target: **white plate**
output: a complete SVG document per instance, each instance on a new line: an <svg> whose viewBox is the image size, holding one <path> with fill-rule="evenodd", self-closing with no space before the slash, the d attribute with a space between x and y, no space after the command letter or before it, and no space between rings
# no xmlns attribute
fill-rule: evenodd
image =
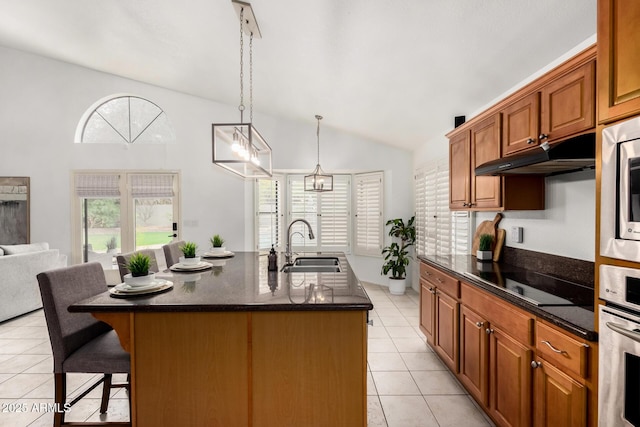
<svg viewBox="0 0 640 427"><path fill-rule="evenodd" d="M122 298L138 296L157 293L162 292L169 290L173 287L173 283L169 281L161 281L164 282L151 288L145 288L141 290L137 289L133 290L126 290L118 289L119 284L114 287L109 289L109 293L110 293L112 297Z"/></svg>
<svg viewBox="0 0 640 427"><path fill-rule="evenodd" d="M185 264L179 263L175 264L170 267L170 270L175 271L191 271L207 269L212 267L212 264L209 263L204 261L202 261L197 264Z"/></svg>
<svg viewBox="0 0 640 427"><path fill-rule="evenodd" d="M151 282L150 284L142 286L131 286L125 283L118 284L114 288L116 291L124 293L132 293L136 292L145 291L151 289L157 288L167 283L167 280L160 280L158 279Z"/></svg>
<svg viewBox="0 0 640 427"><path fill-rule="evenodd" d="M202 255L202 257L213 258L224 258L231 257L235 255L233 252L229 251L224 251L226 252L219 253L207 252Z"/></svg>

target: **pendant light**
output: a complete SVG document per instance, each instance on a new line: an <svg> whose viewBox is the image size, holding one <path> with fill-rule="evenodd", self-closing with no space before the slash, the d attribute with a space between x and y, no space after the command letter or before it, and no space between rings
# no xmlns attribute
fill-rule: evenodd
<svg viewBox="0 0 640 427"><path fill-rule="evenodd" d="M245 178L272 177L272 167L271 148L253 125L253 38L261 38L261 36L256 19L250 4L237 0L231 1L239 17L240 23L240 103L238 107L240 114L240 123L234 123L212 124L213 163ZM249 67L250 119L248 123L244 122L244 34L249 35Z"/></svg>
<svg viewBox="0 0 640 427"><path fill-rule="evenodd" d="M317 123L317 164L311 175L304 176L304 187L305 191L324 192L333 191L333 175L326 174L321 168L319 159L320 155L319 143L320 121L324 118L320 115L316 115Z"/></svg>

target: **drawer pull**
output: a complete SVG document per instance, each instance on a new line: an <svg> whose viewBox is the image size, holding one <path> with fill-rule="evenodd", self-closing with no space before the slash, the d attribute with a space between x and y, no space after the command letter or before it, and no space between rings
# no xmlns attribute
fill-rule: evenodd
<svg viewBox="0 0 640 427"><path fill-rule="evenodd" d="M476 322L476 326L479 328L483 327L484 326L484 322Z"/></svg>
<svg viewBox="0 0 640 427"><path fill-rule="evenodd" d="M553 352L561 354L568 354L567 352L563 350L559 350L554 347L549 341L540 341L543 343L547 345Z"/></svg>
<svg viewBox="0 0 640 427"><path fill-rule="evenodd" d="M486 334L489 335L493 333L495 331L492 329L488 328L486 329L485 330Z"/></svg>
<svg viewBox="0 0 640 427"><path fill-rule="evenodd" d="M445 283L438 277L436 277L436 280L440 283Z"/></svg>
<svg viewBox="0 0 640 427"><path fill-rule="evenodd" d="M532 361L531 363L531 367L535 369L541 366L543 364L540 362L536 361Z"/></svg>
<svg viewBox="0 0 640 427"><path fill-rule="evenodd" d="M436 293L435 289L433 288L429 288L429 292L435 295Z"/></svg>

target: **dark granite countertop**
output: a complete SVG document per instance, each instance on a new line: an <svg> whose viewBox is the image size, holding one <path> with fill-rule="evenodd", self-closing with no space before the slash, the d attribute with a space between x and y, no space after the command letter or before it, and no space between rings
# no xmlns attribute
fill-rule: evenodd
<svg viewBox="0 0 640 427"><path fill-rule="evenodd" d="M460 256L420 256L419 259L435 267L443 270L463 281L483 289L547 321L589 341L597 341L597 333L595 329L594 298L594 291L591 287L542 274L516 266L500 263L481 263L472 255ZM506 277L516 277L519 283L530 283L550 294L560 302L551 302L547 305L539 305L524 299L506 285ZM567 305L553 305L562 304L562 300L567 300Z"/></svg>
<svg viewBox="0 0 640 427"><path fill-rule="evenodd" d="M184 273L164 272L155 276L173 282L173 288L166 292L152 295L123 298L114 298L107 292L74 304L68 308L72 312L192 312L221 311L288 311L371 310L373 306L343 253L321 254L339 257L342 272L310 273L267 272L268 259L266 255L255 252L237 252L232 258L202 260L215 264L213 268L204 271ZM284 254L279 254L279 269L284 263ZM315 256L321 255L319 253L298 255Z"/></svg>

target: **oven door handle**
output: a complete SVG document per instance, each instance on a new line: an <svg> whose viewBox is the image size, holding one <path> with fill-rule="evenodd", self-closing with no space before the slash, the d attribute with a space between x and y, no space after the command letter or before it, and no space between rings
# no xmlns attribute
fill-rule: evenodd
<svg viewBox="0 0 640 427"><path fill-rule="evenodd" d="M606 326L610 328L610 329L623 335L635 341L640 342L640 333L630 330L629 330L618 324L612 323L614 322L606 322Z"/></svg>

